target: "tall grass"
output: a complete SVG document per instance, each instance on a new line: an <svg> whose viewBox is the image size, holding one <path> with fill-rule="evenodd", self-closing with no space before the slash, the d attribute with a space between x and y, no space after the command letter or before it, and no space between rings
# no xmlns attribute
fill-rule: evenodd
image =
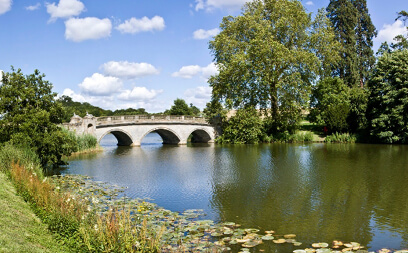
<svg viewBox="0 0 408 253"><path fill-rule="evenodd" d="M98 143L96 138L92 135L88 134L77 135L75 132L62 128L64 133L65 132L69 139L73 140L76 144L75 148L76 152L81 152L94 149L98 147Z"/></svg>
<svg viewBox="0 0 408 253"><path fill-rule="evenodd" d="M289 142L297 143L308 142L312 142L314 137L313 132L307 131L299 131L289 136L288 141Z"/></svg>
<svg viewBox="0 0 408 253"><path fill-rule="evenodd" d="M8 144L0 148L0 169L7 174L15 186L18 192L32 207L34 211L44 223L46 223L51 231L56 233L59 238L75 252L159 252L162 246L160 240L163 230L153 231L147 227L146 222L133 219L131 212L124 208L120 210L116 209L111 209L107 212L97 213L90 208L89 204L68 192L64 192L42 175L38 160L35 154L27 149L20 149Z"/></svg>
<svg viewBox="0 0 408 253"><path fill-rule="evenodd" d="M330 143L355 143L357 138L353 135L351 135L348 133L337 133L337 132L330 135L325 138L325 142Z"/></svg>
<svg viewBox="0 0 408 253"><path fill-rule="evenodd" d="M10 171L12 167L13 161L18 161L21 166L34 173L41 178L43 178L43 170L41 169L40 160L35 152L29 148L23 147L17 147L9 143L4 143L0 148L0 170L8 175L9 175Z"/></svg>
<svg viewBox="0 0 408 253"><path fill-rule="evenodd" d="M298 131L292 134L291 134L287 131L280 133L275 136L273 136L273 141L276 142L298 143L308 142L312 142L314 140L314 136L313 132L309 131Z"/></svg>

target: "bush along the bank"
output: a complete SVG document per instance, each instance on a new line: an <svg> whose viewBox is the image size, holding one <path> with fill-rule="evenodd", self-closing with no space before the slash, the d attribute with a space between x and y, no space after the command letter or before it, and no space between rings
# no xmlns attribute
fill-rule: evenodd
<svg viewBox="0 0 408 253"><path fill-rule="evenodd" d="M330 143L355 143L357 139L355 135L352 135L348 133L337 133L337 132L330 135L325 138L325 142Z"/></svg>

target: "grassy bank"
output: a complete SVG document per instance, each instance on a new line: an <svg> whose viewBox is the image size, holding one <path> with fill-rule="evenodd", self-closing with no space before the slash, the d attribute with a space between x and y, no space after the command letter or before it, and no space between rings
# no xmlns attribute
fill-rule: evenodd
<svg viewBox="0 0 408 253"><path fill-rule="evenodd" d="M28 203L23 200L22 197L18 196L14 187L4 173L0 173L0 253L11 252L30 252L34 253L53 252L71 252L58 242L53 236L47 228L33 212Z"/></svg>

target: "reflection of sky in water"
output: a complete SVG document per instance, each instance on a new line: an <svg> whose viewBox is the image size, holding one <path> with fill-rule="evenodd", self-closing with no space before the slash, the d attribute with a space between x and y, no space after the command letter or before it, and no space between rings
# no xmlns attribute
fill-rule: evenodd
<svg viewBox="0 0 408 253"><path fill-rule="evenodd" d="M397 224L407 224L408 210L401 203L405 203L408 192L404 186L408 179L408 170L405 166L408 162L408 148L368 145L285 144L237 145L192 145L182 146L162 145L160 137L156 134L150 134L143 139L141 147L117 147L114 136L106 136L101 143L105 152L81 159L74 159L65 173L84 174L96 177L97 180L128 187L126 196L153 199L158 205L174 211L182 211L186 209L203 209L207 214L206 218L239 223L246 227L253 227L276 230L282 233L296 233L305 244L318 241L345 240L357 241L370 246L373 251L385 246L396 248L407 245L408 228Z"/></svg>
<svg viewBox="0 0 408 253"><path fill-rule="evenodd" d="M388 245L393 245L394 249L400 249L402 245L402 240L401 235L395 232L390 232L394 229L386 225L378 225L376 222L374 217L373 216L370 220L370 226L372 230L371 232L373 236L372 241L376 243L375 247L378 248L386 248L390 246ZM373 245L368 244L367 247L372 247Z"/></svg>

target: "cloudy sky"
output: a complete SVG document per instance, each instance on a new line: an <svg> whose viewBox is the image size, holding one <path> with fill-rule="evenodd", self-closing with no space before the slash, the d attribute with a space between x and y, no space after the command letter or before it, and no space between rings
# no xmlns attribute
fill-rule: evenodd
<svg viewBox="0 0 408 253"><path fill-rule="evenodd" d="M216 72L208 46L208 41L219 32L218 28L223 16L230 15L238 15L245 0L51 0L47 1L25 0L0 0L0 70L9 71L11 65L22 69L25 74L31 74L35 68L46 74L46 79L53 83L55 92L61 95L68 95L81 102L86 101L106 109L133 108L144 108L150 112L159 112L169 108L176 98L182 98L202 109L209 100L212 93L206 81L208 77ZM372 19L379 32L375 42L375 49L384 41L391 41L394 36L405 32L404 23L395 20L398 11L408 10L408 0L367 0ZM301 1L308 11L316 13L317 9L328 6L329 0Z"/></svg>

